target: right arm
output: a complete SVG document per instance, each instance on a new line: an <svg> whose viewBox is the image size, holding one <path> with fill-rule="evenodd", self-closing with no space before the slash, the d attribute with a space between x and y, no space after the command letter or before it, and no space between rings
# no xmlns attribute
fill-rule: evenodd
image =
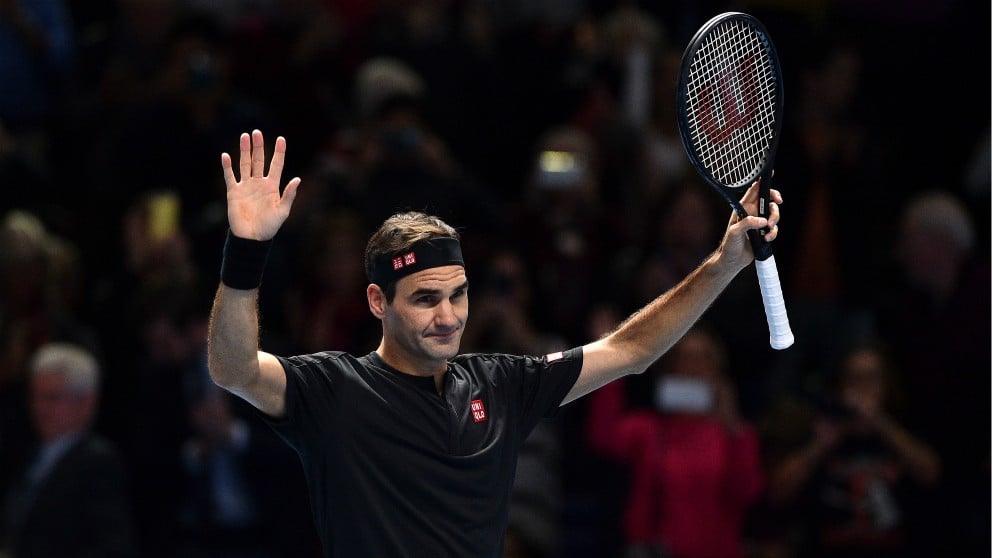
<svg viewBox="0 0 992 558"><path fill-rule="evenodd" d="M768 494L772 505L785 506L795 501L825 457L846 435L844 426L821 416L814 419L812 439L786 456L778 465L773 467L769 474L768 485Z"/></svg>
<svg viewBox="0 0 992 558"><path fill-rule="evenodd" d="M217 385L242 398L261 411L273 417L281 417L285 410L286 377L281 363L272 355L258 349L259 337L257 305L258 290L240 290L227 287L221 283L214 298L208 337L208 364L211 378Z"/></svg>
<svg viewBox="0 0 992 558"><path fill-rule="evenodd" d="M219 386L244 399L262 412L274 417L281 417L285 411L286 376L282 366L275 356L259 350L258 289L245 290L232 288L221 283L214 300L208 336L208 366L212 380ZM288 183L283 193L278 192L286 146L285 139L278 137L268 176L264 172L264 146L262 134L256 130L252 135L242 134L240 141L240 181L236 181L229 154L222 154L222 165L227 189L228 217L232 235L257 242L271 240L288 216L300 179L296 177Z"/></svg>

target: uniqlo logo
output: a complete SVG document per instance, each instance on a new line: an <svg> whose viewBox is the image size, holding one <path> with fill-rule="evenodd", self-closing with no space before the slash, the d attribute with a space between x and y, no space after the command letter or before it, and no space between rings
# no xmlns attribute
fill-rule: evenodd
<svg viewBox="0 0 992 558"><path fill-rule="evenodd" d="M415 253L411 252L403 256L403 263L407 266L415 264L416 260Z"/></svg>
<svg viewBox="0 0 992 558"><path fill-rule="evenodd" d="M473 416L474 422L478 423L486 420L487 418L486 411L482 400L471 400L471 408Z"/></svg>
<svg viewBox="0 0 992 558"><path fill-rule="evenodd" d="M397 257L392 260L393 269L396 270L400 269L400 268L404 267L403 260L403 258L399 257Z"/></svg>

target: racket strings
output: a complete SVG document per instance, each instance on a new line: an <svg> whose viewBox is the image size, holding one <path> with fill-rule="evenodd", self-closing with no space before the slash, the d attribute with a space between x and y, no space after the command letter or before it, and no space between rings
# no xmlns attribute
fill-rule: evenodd
<svg viewBox="0 0 992 558"><path fill-rule="evenodd" d="M764 41L753 28L740 21L730 21L714 29L696 52L691 63L688 81L687 109L690 134L703 163L721 183L731 186L743 186L753 181L767 157L775 131L776 77Z"/></svg>

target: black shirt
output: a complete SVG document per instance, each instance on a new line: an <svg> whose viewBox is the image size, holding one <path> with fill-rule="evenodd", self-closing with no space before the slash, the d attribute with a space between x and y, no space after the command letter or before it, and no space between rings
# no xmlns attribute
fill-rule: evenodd
<svg viewBox="0 0 992 558"><path fill-rule="evenodd" d="M287 373L286 418L268 422L299 455L304 467L316 524L327 557L500 557L519 447L541 417L551 417L578 377L582 362L581 347L541 358L504 355L463 354L451 360L444 378L443 396L438 394L433 377L415 377L390 368L375 352L359 358L337 351L280 359Z"/></svg>

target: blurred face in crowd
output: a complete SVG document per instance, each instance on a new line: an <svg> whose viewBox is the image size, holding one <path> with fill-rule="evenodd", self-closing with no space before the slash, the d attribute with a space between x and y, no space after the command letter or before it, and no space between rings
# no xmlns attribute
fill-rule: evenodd
<svg viewBox="0 0 992 558"><path fill-rule="evenodd" d="M36 430L42 442L47 442L61 435L85 428L91 419L95 407L96 395L90 391L81 391L72 387L66 375L60 372L44 372L32 376L30 387L30 404L32 416Z"/></svg>
<svg viewBox="0 0 992 558"><path fill-rule="evenodd" d="M412 373L437 373L445 370L447 360L457 355L468 314L468 285L464 268L455 264L423 270L402 278L396 284L396 293L392 303L385 303L385 297L373 293L369 296L373 313L383 321L384 343L384 358L392 364Z"/></svg>
<svg viewBox="0 0 992 558"><path fill-rule="evenodd" d="M673 348L669 359L668 368L671 373L695 378L714 385L722 376L721 360L719 354L708 335L699 331L690 331Z"/></svg>
<svg viewBox="0 0 992 558"><path fill-rule="evenodd" d="M664 244L667 250L687 252L692 255L703 254L708 254L712 247L711 243L717 229L717 224L712 214L709 203L706 199L706 192L699 188L686 189L676 198L668 209L666 217L660 225L660 233Z"/></svg>
<svg viewBox="0 0 992 558"><path fill-rule="evenodd" d="M913 222L905 222L902 227L899 249L899 256L908 280L915 286L933 294L943 294L951 287L962 257L955 248L953 240L945 233L925 227Z"/></svg>
<svg viewBox="0 0 992 558"><path fill-rule="evenodd" d="M841 397L847 403L869 411L877 411L882 407L886 394L886 385L882 357L877 353L867 349L862 349L854 352L846 359L842 373Z"/></svg>

